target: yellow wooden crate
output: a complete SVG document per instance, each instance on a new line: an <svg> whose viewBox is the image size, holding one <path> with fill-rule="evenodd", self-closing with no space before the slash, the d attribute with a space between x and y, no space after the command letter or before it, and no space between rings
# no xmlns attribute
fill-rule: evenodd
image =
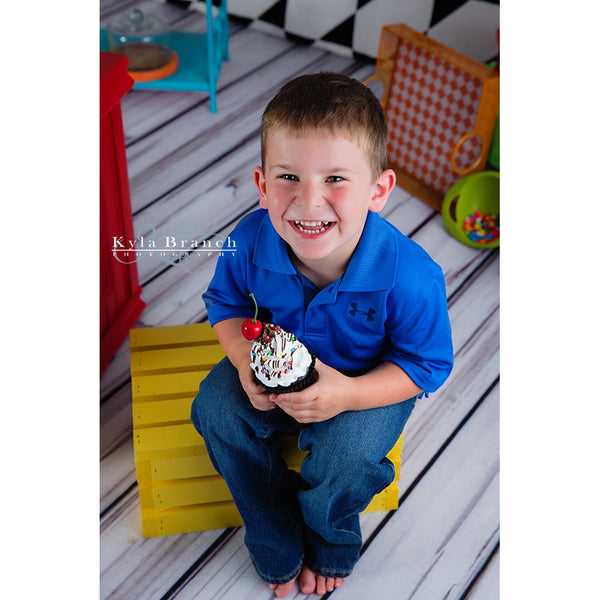
<svg viewBox="0 0 600 600"><path fill-rule="evenodd" d="M243 524L225 482L216 472L211 463L203 440L190 422L191 404L197 393L200 383L212 367L224 357L224 353L208 323L176 326L132 329L130 333L134 452L140 499L143 536L150 537L237 526ZM402 435L388 456L395 466L397 479L371 501L366 511L391 510L398 507L398 485L403 437ZM298 470L306 453L297 448L297 435L289 435L283 439L282 454L291 469Z"/></svg>

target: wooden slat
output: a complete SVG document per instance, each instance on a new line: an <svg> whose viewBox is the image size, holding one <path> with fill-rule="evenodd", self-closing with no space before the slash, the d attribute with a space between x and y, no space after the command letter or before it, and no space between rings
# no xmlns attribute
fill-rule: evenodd
<svg viewBox="0 0 600 600"><path fill-rule="evenodd" d="M100 507L101 513L110 506L129 489L134 486L136 475L135 463L133 457L133 443L130 437L126 442L116 448L100 461Z"/></svg>
<svg viewBox="0 0 600 600"><path fill-rule="evenodd" d="M488 564L486 564L483 570L478 576L473 586L465 597L465 600L498 600L500 597L500 565L499 548L497 548Z"/></svg>
<svg viewBox="0 0 600 600"><path fill-rule="evenodd" d="M149 509L142 509L142 533L144 537L167 536L189 533L192 526L192 531L199 531L224 528L244 525L237 509L232 501L226 501L165 510L161 512Z"/></svg>
<svg viewBox="0 0 600 600"><path fill-rule="evenodd" d="M131 397L131 384L129 380L124 386L120 388L110 396L108 400L101 405L100 416L100 455L102 459L125 442L131 440L132 424Z"/></svg>
<svg viewBox="0 0 600 600"><path fill-rule="evenodd" d="M463 282L470 272L474 271L486 258L492 250L482 250L469 247L458 242L446 230L441 214L437 214L428 222L426 226L419 230L412 238L425 249L436 262L442 266L446 280L447 295L451 295Z"/></svg>
<svg viewBox="0 0 600 600"><path fill-rule="evenodd" d="M155 424L177 423L189 419L191 406L195 393L181 398L170 398L155 402L138 402L133 404L133 422L137 428ZM164 389L169 390L168 386L165 382L163 385ZM202 375L208 374L203 370ZM190 376L187 372L184 376Z"/></svg>
<svg viewBox="0 0 600 600"><path fill-rule="evenodd" d="M160 452L164 456L177 456L181 455L192 454L192 448L198 444L198 434L191 423L186 423L178 425L167 425L162 427L140 428L134 430L134 446L136 454L141 453L155 453Z"/></svg>
<svg viewBox="0 0 600 600"><path fill-rule="evenodd" d="M150 475L152 481L163 481L175 479L194 478L210 473L215 473L214 468L206 453L203 457L204 461L199 461L199 456L181 457L171 459L165 458L153 460L149 461L151 470ZM140 484L145 483L140 481Z"/></svg>
<svg viewBox="0 0 600 600"><path fill-rule="evenodd" d="M100 4L100 22L105 23L115 15L126 11L134 6L139 6L144 11L148 10L155 6L152 0L140 0L139 2L136 0L103 0ZM168 15L161 11L161 18L168 18ZM181 16L180 11L177 15Z"/></svg>
<svg viewBox="0 0 600 600"><path fill-rule="evenodd" d="M134 402L154 400L158 401L170 398L177 398L193 396L197 393L199 381L203 379L208 371L195 371L186 373L138 375L136 377L136 384L132 391Z"/></svg>
<svg viewBox="0 0 600 600"><path fill-rule="evenodd" d="M184 510L188 506L207 504L227 500L230 495L225 481L218 475L195 478L163 482L153 482L153 486L145 487L140 486L140 499L142 506L152 506L157 512L169 509L179 509ZM219 528L212 526L208 528Z"/></svg>
<svg viewBox="0 0 600 600"><path fill-rule="evenodd" d="M207 371L224 357L224 353L218 345L200 345L191 347L187 346L173 350L169 348L165 349L148 350L142 353L132 352L132 360L131 367L132 377L138 374L169 373L189 371Z"/></svg>
<svg viewBox="0 0 600 600"><path fill-rule="evenodd" d="M141 328L132 330L130 336L130 347L132 352L137 352L145 350L149 348L155 349L160 348L178 348L184 346L207 345L215 345L217 342L214 334L208 324L204 323L155 328Z"/></svg>

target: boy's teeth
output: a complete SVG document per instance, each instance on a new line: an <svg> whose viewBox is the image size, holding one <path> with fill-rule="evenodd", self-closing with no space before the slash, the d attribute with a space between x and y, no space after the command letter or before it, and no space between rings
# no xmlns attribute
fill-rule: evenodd
<svg viewBox="0 0 600 600"><path fill-rule="evenodd" d="M314 234L323 232L330 224L330 222L318 221L295 221L296 227L303 232L308 233Z"/></svg>

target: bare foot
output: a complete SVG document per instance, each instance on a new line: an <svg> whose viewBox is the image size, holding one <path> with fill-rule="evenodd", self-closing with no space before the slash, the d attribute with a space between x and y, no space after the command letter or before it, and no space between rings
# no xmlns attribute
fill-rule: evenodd
<svg viewBox="0 0 600 600"><path fill-rule="evenodd" d="M319 595L323 595L328 592L330 592L342 585L344 578L325 577L325 576L315 574L314 572L305 565L300 575L300 588L303 593L308 594L316 593Z"/></svg>
<svg viewBox="0 0 600 600"><path fill-rule="evenodd" d="M296 579L295 577L291 580L283 584L269 584L269 587L274 590L277 597L283 597L287 595L291 590Z"/></svg>

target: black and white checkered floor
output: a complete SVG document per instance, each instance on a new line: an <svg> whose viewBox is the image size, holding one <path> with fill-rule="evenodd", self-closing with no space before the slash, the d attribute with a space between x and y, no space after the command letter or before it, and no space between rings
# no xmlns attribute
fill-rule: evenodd
<svg viewBox="0 0 600 600"><path fill-rule="evenodd" d="M333 0L326 2L319 0L228 0L228 14L243 19L252 27L267 33L286 36L296 41L305 41L328 50L349 56L355 53L373 58L377 56L381 29L383 25L401 22L480 62L487 62L498 56L497 32L499 25L499 0ZM204 3L200 0L162 0L195 9L204 10ZM219 0L213 0L213 4L219 4Z"/></svg>

